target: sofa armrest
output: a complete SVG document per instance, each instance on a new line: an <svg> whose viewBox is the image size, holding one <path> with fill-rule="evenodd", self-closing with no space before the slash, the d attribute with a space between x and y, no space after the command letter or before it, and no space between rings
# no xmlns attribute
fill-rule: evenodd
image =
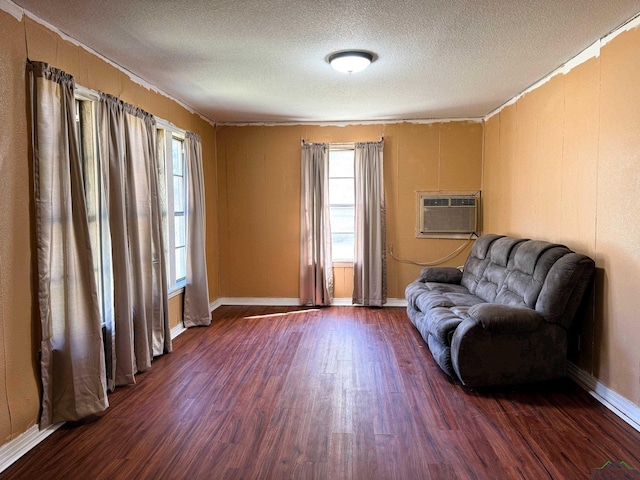
<svg viewBox="0 0 640 480"><path fill-rule="evenodd" d="M513 333L501 331L492 331L485 328L473 318L466 318L455 330L451 344L451 358L453 369L462 383L471 388L501 385L512 385L540 381L564 376L566 372L566 356L567 334L564 328L559 325L542 321L535 331L523 333Z"/></svg>
<svg viewBox="0 0 640 480"><path fill-rule="evenodd" d="M535 331L539 328L544 319L540 313L530 308L513 306L498 304L483 303L475 305L469 309L468 315L486 330L498 333L522 333Z"/></svg>
<svg viewBox="0 0 640 480"><path fill-rule="evenodd" d="M463 272L454 267L428 267L422 269L419 280L423 282L431 282L453 284L460 284L462 279Z"/></svg>

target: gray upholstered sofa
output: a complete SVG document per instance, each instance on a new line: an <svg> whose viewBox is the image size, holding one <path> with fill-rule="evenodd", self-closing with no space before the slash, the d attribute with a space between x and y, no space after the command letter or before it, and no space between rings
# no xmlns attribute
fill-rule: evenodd
<svg viewBox="0 0 640 480"><path fill-rule="evenodd" d="M563 376L566 372L567 332L574 318L595 269L594 261L586 256L573 252L564 246L541 241L513 238L491 234L478 237L462 270L451 267L424 268L419 279L406 287L407 311L410 319L427 343L436 362L448 374L470 387L516 384L550 379Z"/></svg>

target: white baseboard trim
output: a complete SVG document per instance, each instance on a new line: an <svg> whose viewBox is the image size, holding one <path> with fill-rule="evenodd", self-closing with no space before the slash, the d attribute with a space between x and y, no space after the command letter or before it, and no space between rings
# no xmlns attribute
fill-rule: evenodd
<svg viewBox="0 0 640 480"><path fill-rule="evenodd" d="M271 298L267 297L223 297L218 300L221 305L230 306L300 306L300 302L298 298L275 297Z"/></svg>
<svg viewBox="0 0 640 480"><path fill-rule="evenodd" d="M180 322L180 323L171 329L170 334L172 340L176 338L177 336L181 334L187 330L184 326L182 322Z"/></svg>
<svg viewBox="0 0 640 480"><path fill-rule="evenodd" d="M264 297L222 297L210 303L210 312L224 305L247 306L301 306L300 302L298 298L275 297L274 298ZM385 307L407 307L406 299L400 299L392 298L387 300ZM353 306L351 298L334 298L331 304L333 306Z"/></svg>
<svg viewBox="0 0 640 480"><path fill-rule="evenodd" d="M583 388L598 401L619 417L630 425L636 430L640 431L640 407L609 388L603 384L587 372L571 362L568 362L567 369L568 375L572 380Z"/></svg>
<svg viewBox="0 0 640 480"><path fill-rule="evenodd" d="M406 299L389 298L383 307L406 307L407 305ZM334 306L363 306L361 305L353 305L351 298L334 298L334 299L331 305Z"/></svg>
<svg viewBox="0 0 640 480"><path fill-rule="evenodd" d="M29 451L58 429L64 422L52 425L52 426L40 431L38 425L34 425L21 435L0 447L0 472L5 470Z"/></svg>
<svg viewBox="0 0 640 480"><path fill-rule="evenodd" d="M397 298L391 298L387 299L387 304L386 302L385 307L402 307L406 308L407 306L407 300L404 298L399 299Z"/></svg>
<svg viewBox="0 0 640 480"><path fill-rule="evenodd" d="M210 312L212 312L218 308L223 305L221 301L221 299L217 299L210 303Z"/></svg>

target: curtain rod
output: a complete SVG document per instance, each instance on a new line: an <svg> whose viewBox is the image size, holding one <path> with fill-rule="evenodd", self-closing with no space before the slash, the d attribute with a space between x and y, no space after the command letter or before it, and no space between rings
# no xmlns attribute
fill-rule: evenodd
<svg viewBox="0 0 640 480"><path fill-rule="evenodd" d="M330 143L329 141L329 145L337 145L335 146L346 145L351 146L356 144L357 143L369 143L367 142L342 142ZM301 140L301 144L303 147L306 143L310 145L314 143L312 143L307 142L303 137ZM384 140L384 136L381 136L379 141L377 142L383 142Z"/></svg>

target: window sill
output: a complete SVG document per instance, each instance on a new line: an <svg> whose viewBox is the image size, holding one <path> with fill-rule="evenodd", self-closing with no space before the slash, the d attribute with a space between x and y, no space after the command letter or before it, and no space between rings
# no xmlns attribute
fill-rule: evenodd
<svg viewBox="0 0 640 480"><path fill-rule="evenodd" d="M176 296L180 295L184 293L184 288L187 282L183 281L178 283L172 288L169 288L168 294L168 298L172 298Z"/></svg>
<svg viewBox="0 0 640 480"><path fill-rule="evenodd" d="M351 261L335 261L331 263L334 268L352 268L353 266L353 262Z"/></svg>

